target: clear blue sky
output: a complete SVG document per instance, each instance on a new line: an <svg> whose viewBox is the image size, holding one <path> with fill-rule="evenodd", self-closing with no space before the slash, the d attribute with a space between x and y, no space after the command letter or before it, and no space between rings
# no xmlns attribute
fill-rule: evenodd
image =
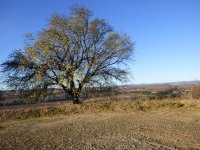
<svg viewBox="0 0 200 150"><path fill-rule="evenodd" d="M24 44L24 35L27 33L36 33L47 26L47 21L53 13L58 12L69 14L69 9L71 5L76 3L87 7L93 10L95 16L106 19L118 32L126 32L136 44L135 62L130 64L130 69L133 75L134 79L131 80L131 83L153 83L189 80L200 80L200 4L200 0L97 0L26 0L1 0L0 5L0 63L6 60L8 56L13 50L23 48Z"/></svg>

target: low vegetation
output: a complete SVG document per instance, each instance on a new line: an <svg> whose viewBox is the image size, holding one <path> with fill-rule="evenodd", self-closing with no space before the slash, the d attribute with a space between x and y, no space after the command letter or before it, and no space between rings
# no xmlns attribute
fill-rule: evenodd
<svg viewBox="0 0 200 150"><path fill-rule="evenodd" d="M194 96L192 97L192 92L191 87L187 87L186 89L183 89L183 86L178 87L174 86L167 86L164 88L161 87L157 89L153 86L150 88L142 86L140 87L107 87L99 89L88 89L84 91L85 95L81 95L82 99L80 100L84 101L86 99L98 99L96 98L104 99L105 97L109 97L109 99L115 100L119 99L128 100L153 100L172 99L189 99L193 98ZM27 103L23 97L24 97L22 94L16 91L5 91L2 95L2 99L0 99L0 106L23 105ZM41 103L65 101L70 101L72 96L64 94L61 90L57 90L57 92L48 91L48 96L45 100L39 99L37 100L39 101L33 101L30 103Z"/></svg>
<svg viewBox="0 0 200 150"><path fill-rule="evenodd" d="M150 100L152 101L146 100L135 101L131 100L115 100L117 101L109 100L99 100L88 102L83 103L85 104L79 105L75 105L68 103L67 103L60 105L47 106L35 107L36 108L31 107L3 110L0 111L0 121L10 120L14 120L44 117L44 116L65 115L69 115L85 113L89 113L110 112L134 112L141 111L146 112L151 111L155 111L160 110L158 111L185 109L199 109L200 107L200 101L198 100L179 100L165 99L163 100Z"/></svg>
<svg viewBox="0 0 200 150"><path fill-rule="evenodd" d="M141 91L134 91L134 93L142 95L145 95L148 99L152 100L155 99L159 99L174 98L179 98L183 95L181 95L181 91L177 88L169 88L169 89L154 91L147 90Z"/></svg>
<svg viewBox="0 0 200 150"><path fill-rule="evenodd" d="M195 99L200 99L200 86L196 86L198 87L194 87L192 91L192 97Z"/></svg>

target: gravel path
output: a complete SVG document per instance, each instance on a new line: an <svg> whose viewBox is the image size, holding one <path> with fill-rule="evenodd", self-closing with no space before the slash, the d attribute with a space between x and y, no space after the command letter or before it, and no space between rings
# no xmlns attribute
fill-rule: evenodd
<svg viewBox="0 0 200 150"><path fill-rule="evenodd" d="M167 149L200 149L200 111L186 111L182 112L153 112L149 113L145 112L127 113L128 114L120 113L107 113L87 114L83 114L68 116L63 116L44 118L34 119L19 121L8 121L0 124L0 149L4 150L10 149L17 150L28 149L26 150L35 149L46 149L50 150L59 149L73 149L77 150L90 149L114 149L118 150L125 149Z"/></svg>

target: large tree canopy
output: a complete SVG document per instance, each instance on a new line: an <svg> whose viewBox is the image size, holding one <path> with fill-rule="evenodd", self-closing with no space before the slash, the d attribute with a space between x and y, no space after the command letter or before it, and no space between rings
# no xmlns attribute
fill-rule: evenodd
<svg viewBox="0 0 200 150"><path fill-rule="evenodd" d="M9 86L18 89L29 91L31 92L31 97L36 98L44 94L48 88L62 88L63 90L71 95L74 103L79 103L80 93L84 87L98 86L106 82L112 81L113 79L121 81L127 77L127 71L118 66L120 65L124 65L127 60L133 53L134 49L133 44L129 37L125 34L117 33L113 29L105 20L93 17L91 11L85 7L75 6L71 10L71 16L60 14L53 15L49 21L48 27L42 30L38 35L34 36L31 34L26 35L26 44L24 50L18 50L13 52L7 61L2 64L3 68L3 72L7 72L7 78L6 80Z"/></svg>

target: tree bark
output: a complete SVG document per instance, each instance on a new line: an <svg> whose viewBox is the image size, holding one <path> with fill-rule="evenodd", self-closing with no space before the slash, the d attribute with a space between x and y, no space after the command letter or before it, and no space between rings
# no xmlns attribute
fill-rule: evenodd
<svg viewBox="0 0 200 150"><path fill-rule="evenodd" d="M79 99L79 94L75 93L73 95L72 93L72 98L73 104L81 104L80 97Z"/></svg>

